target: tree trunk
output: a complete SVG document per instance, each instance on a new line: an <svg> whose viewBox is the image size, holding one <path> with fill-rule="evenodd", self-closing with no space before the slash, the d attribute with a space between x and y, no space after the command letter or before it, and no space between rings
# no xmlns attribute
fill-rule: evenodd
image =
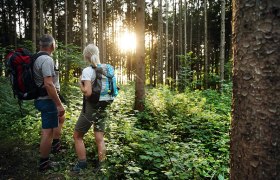
<svg viewBox="0 0 280 180"><path fill-rule="evenodd" d="M172 68L171 66L172 72L171 74L172 78L172 85L171 83L172 88L174 88L176 84L175 81L176 83L176 78L175 63L175 44L176 46L175 38L176 40L175 36L175 32L176 20L176 4L175 0L173 0L173 19L172 34Z"/></svg>
<svg viewBox="0 0 280 180"><path fill-rule="evenodd" d="M44 33L44 24L43 9L43 0L39 0L39 37L41 37Z"/></svg>
<svg viewBox="0 0 280 180"><path fill-rule="evenodd" d="M69 44L73 43L74 38L73 35L73 21L74 17L73 19L74 4L73 0L67 0L68 17L68 21L67 19L68 25L68 39L67 37L68 42L66 43L71 43Z"/></svg>
<svg viewBox="0 0 280 180"><path fill-rule="evenodd" d="M145 1L141 0L137 0L136 19L136 32L138 41L137 42L136 53L135 57L136 57L136 82L135 91L136 89L135 96L135 109L141 111L145 110L144 109L145 91Z"/></svg>
<svg viewBox="0 0 280 180"><path fill-rule="evenodd" d="M165 14L166 24L165 39L166 37L165 45L166 43L165 52L165 83L168 84L169 84L169 58L168 53L169 55L169 34L168 36L169 30L168 32L169 24L169 3L168 1L170 0L167 0L165 1L166 5L166 12Z"/></svg>
<svg viewBox="0 0 280 180"><path fill-rule="evenodd" d="M100 55L99 53L101 63L103 63L103 47L104 43L103 38L103 28L104 30L103 25L103 0L99 0L99 14L98 19L99 17L98 32L98 44Z"/></svg>
<svg viewBox="0 0 280 180"><path fill-rule="evenodd" d="M35 52L36 50L36 0L32 0L32 51Z"/></svg>
<svg viewBox="0 0 280 180"><path fill-rule="evenodd" d="M158 40L157 45L158 49L157 60L157 71L158 69L157 78L157 84L163 84L163 63L162 59L163 52L163 48L162 44L163 42L162 38L163 34L163 27L162 10L162 0L159 0L159 4L158 23Z"/></svg>
<svg viewBox="0 0 280 180"><path fill-rule="evenodd" d="M81 0L81 5L80 3L81 7L80 6L81 10L81 46L82 50L85 48L86 44L86 38L85 23L85 0Z"/></svg>
<svg viewBox="0 0 280 180"><path fill-rule="evenodd" d="M280 65L279 61L280 53L279 47L280 47L279 35L280 29L279 13L280 5L279 1L272 0L260 1L255 1L233 0L233 58L234 62L233 77L233 96L230 150L230 180L250 179L257 180L280 179L280 119L280 85L279 81L280 75Z"/></svg>
<svg viewBox="0 0 280 180"><path fill-rule="evenodd" d="M56 40L56 26L55 11L55 3L56 5L55 0L52 0L51 12L52 16L52 35Z"/></svg>
<svg viewBox="0 0 280 180"><path fill-rule="evenodd" d="M187 53L187 9L188 7L187 0L185 0L184 3L185 7L184 12L184 55L188 54Z"/></svg>
<svg viewBox="0 0 280 180"><path fill-rule="evenodd" d="M208 27L207 23L208 25L207 12L207 0L204 0L204 58L205 56L204 62L205 60L204 65L204 89L207 89L208 87L208 68L209 70L208 63Z"/></svg>
<svg viewBox="0 0 280 180"><path fill-rule="evenodd" d="M220 90L222 90L222 86L224 79L224 70L225 54L225 0L221 0L221 32L220 36L221 34L220 49Z"/></svg>
<svg viewBox="0 0 280 180"><path fill-rule="evenodd" d="M88 39L87 38L88 42L89 43L93 43L93 33L92 18L92 10L93 12L92 5L92 0L87 0L87 5L88 3L87 10L87 31L88 31L87 35Z"/></svg>
<svg viewBox="0 0 280 180"><path fill-rule="evenodd" d="M68 2L69 1L65 0L65 44L66 50L65 48L66 64L65 79L65 84L67 85L69 83L70 75L70 60L68 56L68 11L69 13L68 8Z"/></svg>

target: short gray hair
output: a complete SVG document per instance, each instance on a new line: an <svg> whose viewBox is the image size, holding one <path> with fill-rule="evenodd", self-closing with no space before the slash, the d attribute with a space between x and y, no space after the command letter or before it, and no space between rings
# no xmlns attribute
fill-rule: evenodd
<svg viewBox="0 0 280 180"><path fill-rule="evenodd" d="M49 47L53 44L55 40L54 39L51 35L47 34L44 34L40 39L39 43L40 47L44 48Z"/></svg>

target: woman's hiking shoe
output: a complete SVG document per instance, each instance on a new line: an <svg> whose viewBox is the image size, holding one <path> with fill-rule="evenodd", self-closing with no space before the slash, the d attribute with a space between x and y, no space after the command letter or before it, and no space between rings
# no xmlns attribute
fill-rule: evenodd
<svg viewBox="0 0 280 180"><path fill-rule="evenodd" d="M80 171L86 168L87 168L87 162L85 161L78 161L74 167L73 166L72 172L79 173L80 173Z"/></svg>

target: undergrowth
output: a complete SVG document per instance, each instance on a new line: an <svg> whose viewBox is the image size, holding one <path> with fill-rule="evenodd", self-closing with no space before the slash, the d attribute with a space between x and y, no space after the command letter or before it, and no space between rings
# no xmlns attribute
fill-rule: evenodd
<svg viewBox="0 0 280 180"><path fill-rule="evenodd" d="M47 175L58 174L66 179L93 179L97 177L108 179L228 179L229 157L229 134L231 87L225 88L223 93L219 93L213 90L201 91L191 91L187 90L183 93L173 92L166 87L147 89L145 105L145 111L141 113L133 110L134 102L134 85L123 86L118 97L115 100L111 107L107 109L108 117L105 138L107 150L107 156L106 167L98 174L94 175L90 169L93 165L92 160L97 158L96 149L92 130L89 131L85 137L85 141L89 163L89 168L78 176L74 176L69 172L77 158L75 152L72 138L74 127L82 107L82 97L78 87L74 85L70 85L61 89L67 101L66 114L66 119L63 130L62 140L65 151L58 155L50 157L60 162L59 168L47 173ZM38 147L40 136L40 129L41 125L39 112L34 107L32 101L23 103L25 116L21 116L17 103L12 94L7 80L1 77L0 82L0 105L1 105L0 114L1 135L10 133L9 139L21 141L28 145ZM3 137L1 141L6 140Z"/></svg>

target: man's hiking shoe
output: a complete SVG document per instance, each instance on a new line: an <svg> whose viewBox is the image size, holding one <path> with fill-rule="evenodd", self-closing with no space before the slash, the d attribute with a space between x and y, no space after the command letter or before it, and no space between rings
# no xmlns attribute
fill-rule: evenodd
<svg viewBox="0 0 280 180"><path fill-rule="evenodd" d="M78 161L74 167L73 166L72 172L76 173L80 173L80 171L86 168L87 168L87 162L85 161Z"/></svg>
<svg viewBox="0 0 280 180"><path fill-rule="evenodd" d="M60 152L62 148L61 143L60 141L56 141L58 142L53 142L52 145L52 150L51 151L53 154L58 153Z"/></svg>
<svg viewBox="0 0 280 180"><path fill-rule="evenodd" d="M50 161L51 160L47 160L43 162L40 162L39 169L40 172L45 172L45 171L54 169L58 164L58 163Z"/></svg>

